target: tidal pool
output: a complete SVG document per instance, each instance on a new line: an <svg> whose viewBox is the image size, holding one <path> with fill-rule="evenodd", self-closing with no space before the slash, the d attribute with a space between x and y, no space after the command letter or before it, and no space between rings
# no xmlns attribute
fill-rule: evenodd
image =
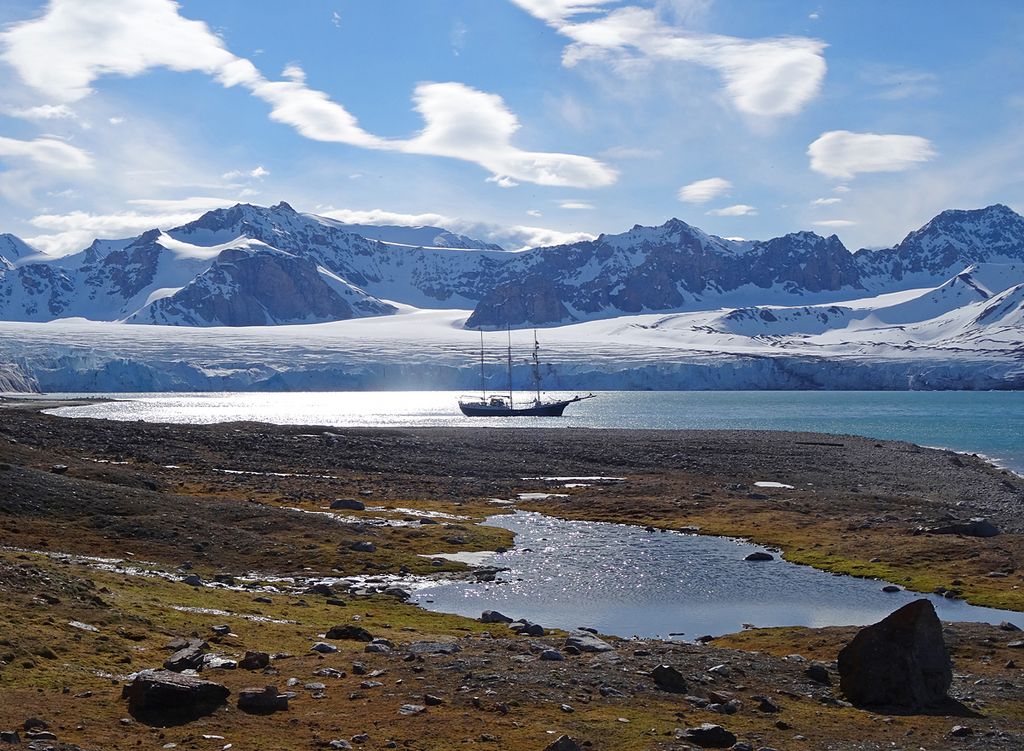
<svg viewBox="0 0 1024 751"><path fill-rule="evenodd" d="M875 622L899 607L923 596L931 600L942 620L998 623L1005 620L1024 626L1024 613L977 607L956 600L910 592L882 593L885 582L835 575L778 559L761 562L744 561L745 555L764 548L737 539L658 531L612 523L566 521L530 511L490 517L486 525L512 530L516 536L514 549L475 560L475 564L508 568L492 583L450 581L416 589L413 600L426 609L475 617L488 608L555 628L593 627L604 633L622 636L694 638L740 631L746 623L759 627L793 625L813 626L860 625Z"/></svg>

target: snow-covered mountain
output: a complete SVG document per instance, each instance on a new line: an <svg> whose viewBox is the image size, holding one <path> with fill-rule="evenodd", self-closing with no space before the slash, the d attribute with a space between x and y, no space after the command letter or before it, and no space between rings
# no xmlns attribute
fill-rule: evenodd
<svg viewBox="0 0 1024 751"><path fill-rule="evenodd" d="M152 230L132 239L98 240L80 253L57 259L34 256L31 248L12 236L0 236L0 319L42 321L68 317L179 325L264 325L389 314L402 305L431 309L473 309L465 325L471 328L560 324L642 313L834 303L878 293L939 286L973 264L1024 263L1024 219L1003 205L972 211L946 211L890 249L849 252L836 237L799 232L764 241L734 241L710 235L677 219L589 241L509 253L436 227L394 228L344 224L336 220L297 212L284 202L268 208L244 204L209 212L192 222L166 231ZM215 294L216 303L202 299Z"/></svg>

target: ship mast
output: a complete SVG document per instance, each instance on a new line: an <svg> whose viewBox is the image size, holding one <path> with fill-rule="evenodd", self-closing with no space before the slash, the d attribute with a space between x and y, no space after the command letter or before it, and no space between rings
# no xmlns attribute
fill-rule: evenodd
<svg viewBox="0 0 1024 751"><path fill-rule="evenodd" d="M540 389L541 379L539 359L539 346L536 329L534 329L534 346L532 358L532 370L536 393L536 403L539 404L541 400L541 396Z"/></svg>
<svg viewBox="0 0 1024 751"><path fill-rule="evenodd" d="M508 338L508 375L509 397L509 407L512 408L513 404L513 393L512 370L512 356L510 323L507 324Z"/></svg>
<svg viewBox="0 0 1024 751"><path fill-rule="evenodd" d="M482 400L486 402L486 387L485 374L484 351L484 340L482 327L479 328L480 338L480 370L481 382Z"/></svg>

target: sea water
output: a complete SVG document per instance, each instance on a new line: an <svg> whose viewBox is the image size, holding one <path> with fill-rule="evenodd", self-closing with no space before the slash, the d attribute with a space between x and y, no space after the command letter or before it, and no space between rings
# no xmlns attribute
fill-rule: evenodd
<svg viewBox="0 0 1024 751"><path fill-rule="evenodd" d="M570 405L563 418L466 418L457 410L458 392L398 392L207 393L197 394L121 394L113 402L52 410L63 416L187 423L241 421L338 426L387 427L468 426L659 429L735 429L808 431L903 440L925 445L982 454L1001 464L1024 474L1024 392L859 392L839 391L599 392L596 398ZM572 394L552 393L551 398L567 397Z"/></svg>

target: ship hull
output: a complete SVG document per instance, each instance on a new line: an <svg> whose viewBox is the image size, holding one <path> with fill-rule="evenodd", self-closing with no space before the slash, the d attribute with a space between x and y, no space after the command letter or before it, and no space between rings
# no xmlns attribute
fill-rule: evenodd
<svg viewBox="0 0 1024 751"><path fill-rule="evenodd" d="M470 417L504 417L539 416L560 417L567 406L579 399L567 400L537 404L526 407L493 406L485 404L458 403L463 414Z"/></svg>

